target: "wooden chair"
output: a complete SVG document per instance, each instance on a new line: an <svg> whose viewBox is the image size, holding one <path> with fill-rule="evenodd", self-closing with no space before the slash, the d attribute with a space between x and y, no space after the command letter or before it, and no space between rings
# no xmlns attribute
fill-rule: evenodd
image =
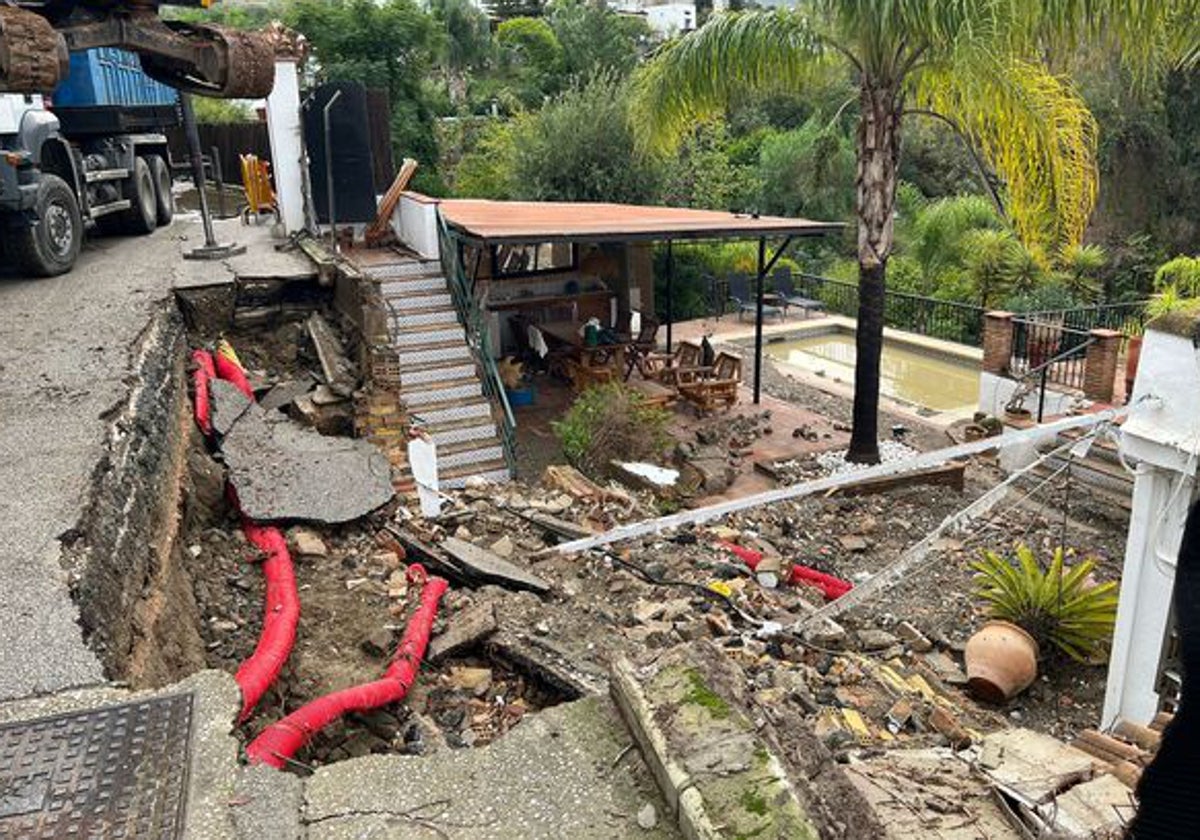
<svg viewBox="0 0 1200 840"><path fill-rule="evenodd" d="M645 378L669 386L677 387L681 382L690 382L703 377L711 373L711 369L701 366L702 349L699 344L688 341L680 341L676 347L674 353L669 355L657 353L649 354L643 357L643 373Z"/></svg>
<svg viewBox="0 0 1200 840"><path fill-rule="evenodd" d="M645 375L644 368L644 358L657 352L657 333L661 323L655 318L643 315L639 332L631 341L627 350L627 365L624 378L628 381L635 367Z"/></svg>
<svg viewBox="0 0 1200 840"><path fill-rule="evenodd" d="M717 354L709 377L690 378L676 385L682 397L694 405L700 413L708 413L720 408L728 409L738 403L738 391L742 378L742 362L741 358L723 351Z"/></svg>

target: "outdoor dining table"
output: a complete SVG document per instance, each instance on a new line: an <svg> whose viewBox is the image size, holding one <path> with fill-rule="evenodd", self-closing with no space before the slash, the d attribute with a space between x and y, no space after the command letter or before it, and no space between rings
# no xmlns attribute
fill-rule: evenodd
<svg viewBox="0 0 1200 840"><path fill-rule="evenodd" d="M545 322L535 326L551 341L568 347L573 356L586 364L593 365L611 355L618 371L625 370L627 343L587 345L583 333L584 322L566 320Z"/></svg>

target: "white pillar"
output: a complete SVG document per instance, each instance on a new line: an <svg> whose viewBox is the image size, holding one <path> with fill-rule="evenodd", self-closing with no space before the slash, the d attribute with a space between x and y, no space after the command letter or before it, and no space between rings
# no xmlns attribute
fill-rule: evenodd
<svg viewBox="0 0 1200 840"><path fill-rule="evenodd" d="M290 235L304 229L303 164L304 149L302 140L298 73L296 61L290 58L278 58L275 63L275 85L267 100L267 118L276 196L285 232Z"/></svg>
<svg viewBox="0 0 1200 840"><path fill-rule="evenodd" d="M1126 458L1137 463L1130 522L1122 575L1117 620L1109 666L1102 723L1105 728L1121 718L1146 725L1158 711L1159 700L1156 683L1173 593L1177 556L1188 511L1196 493L1196 479L1200 450L1200 354L1180 331L1156 330L1152 326L1146 333L1132 399L1132 413L1121 429L1121 451Z"/></svg>

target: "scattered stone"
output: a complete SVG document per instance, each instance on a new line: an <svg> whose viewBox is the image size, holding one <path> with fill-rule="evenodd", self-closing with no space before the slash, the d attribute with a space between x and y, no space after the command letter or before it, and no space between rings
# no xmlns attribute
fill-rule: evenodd
<svg viewBox="0 0 1200 840"><path fill-rule="evenodd" d="M871 651L876 650L882 650L891 647L897 643L897 637L886 631L873 628L867 628L857 632L858 640L861 647L865 650Z"/></svg>
<svg viewBox="0 0 1200 840"><path fill-rule="evenodd" d="M322 559L328 557L328 550L322 539L315 533L309 530L297 528L291 534L293 547L296 554L299 558Z"/></svg>
<svg viewBox="0 0 1200 840"><path fill-rule="evenodd" d="M806 642L823 647L837 648L845 643L847 636L847 631L839 624L829 619L823 619L814 622L804 630L802 636Z"/></svg>
<svg viewBox="0 0 1200 840"><path fill-rule="evenodd" d="M924 634L908 621L902 621L897 625L896 630L899 637L914 651L920 653L925 653L932 650L933 644Z"/></svg>
<svg viewBox="0 0 1200 840"><path fill-rule="evenodd" d="M661 602L650 601L645 599L639 599L634 605L632 609L632 613L634 620L641 624L645 624L659 618L664 615L665 605Z"/></svg>
<svg viewBox="0 0 1200 840"><path fill-rule="evenodd" d="M514 552L514 546L512 541L507 535L502 537L491 545L490 550L498 556L505 559L510 558Z"/></svg>
<svg viewBox="0 0 1200 840"><path fill-rule="evenodd" d="M637 822L640 828L646 831L650 831L656 827L658 823L658 816L655 806L651 803L647 803L639 809L637 816Z"/></svg>
<svg viewBox="0 0 1200 840"><path fill-rule="evenodd" d="M734 630L731 620L723 611L713 610L705 615L705 619L713 634L719 636L728 636L733 634Z"/></svg>
<svg viewBox="0 0 1200 840"><path fill-rule="evenodd" d="M449 684L454 687L468 692L477 697L485 695L492 684L492 671L487 668L458 666L451 668L448 677Z"/></svg>
<svg viewBox="0 0 1200 840"><path fill-rule="evenodd" d="M235 631L240 627L237 623L233 621L221 619L215 619L210 622L210 626L215 632L226 633Z"/></svg>
<svg viewBox="0 0 1200 840"><path fill-rule="evenodd" d="M449 622L445 631L431 640L427 657L431 661L435 662L459 650L472 646L493 633L498 625L493 602L488 601L472 605L454 614Z"/></svg>
<svg viewBox="0 0 1200 840"><path fill-rule="evenodd" d="M865 552L869 547L866 539L861 536L855 535L844 535L838 537L838 541L844 550L856 553Z"/></svg>
<svg viewBox="0 0 1200 840"><path fill-rule="evenodd" d="M551 627L546 621L538 621L534 627L535 633L544 636L549 635Z"/></svg>
<svg viewBox="0 0 1200 840"><path fill-rule="evenodd" d="M379 628L372 632L361 640L360 647L364 653L376 658L389 658L392 652L393 640L393 635L391 631L385 628Z"/></svg>

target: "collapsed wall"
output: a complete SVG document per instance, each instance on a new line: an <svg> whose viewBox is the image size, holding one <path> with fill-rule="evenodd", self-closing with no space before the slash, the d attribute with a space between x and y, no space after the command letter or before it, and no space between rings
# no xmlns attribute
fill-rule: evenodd
<svg viewBox="0 0 1200 840"><path fill-rule="evenodd" d="M212 481L204 481L206 493L196 494L197 480L189 471L188 456L193 432L185 375L186 341L183 321L173 301L163 302L130 349L126 377L127 391L104 416L110 425L105 454L93 471L85 512L64 543L64 555L86 640L102 661L110 679L126 681L137 687L158 686L204 667L204 646L198 630L199 616L178 538L185 514L197 506L185 504L188 499L207 504L220 504L220 477L216 479L217 498L212 498Z"/></svg>

